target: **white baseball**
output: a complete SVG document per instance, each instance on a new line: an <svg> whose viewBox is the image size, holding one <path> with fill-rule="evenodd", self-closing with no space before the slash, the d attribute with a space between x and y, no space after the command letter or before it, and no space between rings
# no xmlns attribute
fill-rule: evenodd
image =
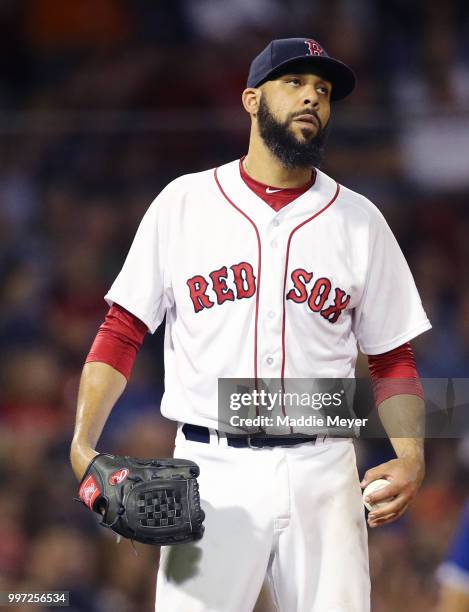
<svg viewBox="0 0 469 612"><path fill-rule="evenodd" d="M378 479L373 481L368 485L366 487L363 492L363 502L365 506L369 511L376 510L380 508L388 503L394 499L393 496L387 499L376 503L370 503L365 501L366 497L389 485L391 483L385 479Z"/></svg>

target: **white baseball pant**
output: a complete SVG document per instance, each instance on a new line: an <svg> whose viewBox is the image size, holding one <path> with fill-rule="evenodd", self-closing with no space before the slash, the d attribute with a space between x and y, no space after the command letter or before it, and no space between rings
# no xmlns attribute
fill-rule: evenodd
<svg viewBox="0 0 469 612"><path fill-rule="evenodd" d="M370 612L370 597L367 534L353 442L347 439L321 439L314 443L258 449L229 447L224 436L219 437L211 429L210 444L186 440L179 426L174 456L194 460L200 467L200 495L206 516L204 537L197 543L162 548L156 594L156 612L252 612L266 575L270 584L272 597L279 612Z"/></svg>

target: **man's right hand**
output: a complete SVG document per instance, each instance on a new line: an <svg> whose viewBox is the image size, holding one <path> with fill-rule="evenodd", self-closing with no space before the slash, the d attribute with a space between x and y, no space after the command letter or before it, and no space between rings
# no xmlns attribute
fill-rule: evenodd
<svg viewBox="0 0 469 612"><path fill-rule="evenodd" d="M70 456L73 470L78 480L81 481L85 472L91 461L98 453L94 449L97 444L103 428L114 405L124 391L127 381L124 375L106 363L98 362L90 362L85 364L82 373L78 392L76 421Z"/></svg>

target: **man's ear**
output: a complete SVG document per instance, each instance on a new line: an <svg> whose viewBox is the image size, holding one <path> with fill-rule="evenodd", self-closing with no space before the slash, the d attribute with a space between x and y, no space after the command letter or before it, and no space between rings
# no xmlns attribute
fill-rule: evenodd
<svg viewBox="0 0 469 612"><path fill-rule="evenodd" d="M244 108L251 116L255 116L258 111L261 94L261 90L258 88L248 88L243 91L242 96L242 101Z"/></svg>

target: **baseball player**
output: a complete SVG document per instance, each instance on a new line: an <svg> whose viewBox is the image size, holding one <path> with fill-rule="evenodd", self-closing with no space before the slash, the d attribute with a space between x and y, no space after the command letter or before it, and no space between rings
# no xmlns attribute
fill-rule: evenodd
<svg viewBox="0 0 469 612"><path fill-rule="evenodd" d="M179 423L173 456L195 462L200 468L200 495L206 522L203 539L189 544L162 547L155 604L158 612L252 611L266 575L277 610L284 612L365 612L369 610L369 579L366 525L352 439L316 436L235 435L218 414L218 380L222 378L279 379L354 378L358 346L368 355L380 415L385 426L393 417L406 422L410 433L421 418L423 402L410 340L431 327L404 256L382 215L369 200L341 185L319 169L333 105L353 92L356 77L347 65L329 56L317 41L303 38L273 40L252 62L241 101L252 122L247 155L217 168L176 178L159 194L144 215L122 269L106 296L110 309L86 360L79 391L76 428L71 454L74 471L80 479L96 454L95 446L112 407L126 386L135 356L147 331L154 332L165 317L165 391L161 406L162 414ZM410 434L407 438L390 437L397 458L367 471L361 486L383 477L391 483L371 497L371 502L389 500L367 518L372 528L401 517L422 483L424 468L422 440Z"/></svg>

